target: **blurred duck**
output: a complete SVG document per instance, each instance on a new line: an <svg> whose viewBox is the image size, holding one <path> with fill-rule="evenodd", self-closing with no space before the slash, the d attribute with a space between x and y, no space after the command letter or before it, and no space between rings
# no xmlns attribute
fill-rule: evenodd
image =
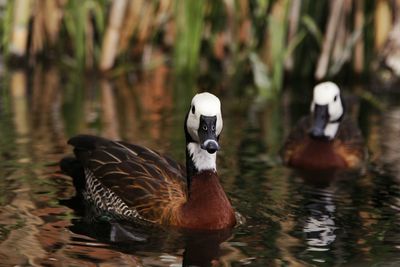
<svg viewBox="0 0 400 267"><path fill-rule="evenodd" d="M305 117L300 120L296 127L292 130L285 143L282 152L282 157L285 164L292 167L305 170L317 170L357 169L361 167L365 157L365 149L362 136L354 121L345 116L344 109L339 87L334 82L324 82L315 86L313 93L313 100L311 104L311 115Z"/></svg>
<svg viewBox="0 0 400 267"><path fill-rule="evenodd" d="M220 149L218 141L223 125L219 98L209 93L196 94L192 100L190 108L185 119L184 128L186 139L186 169L182 166L169 158L148 148L120 141L113 141L98 137L86 135L77 135L67 142L74 147L75 158L66 158L61 161L61 169L74 178L74 184L78 193L95 212L98 217L108 217L131 221L147 222L184 228L213 230L233 227L236 222L234 211L219 181L216 169L216 152Z"/></svg>

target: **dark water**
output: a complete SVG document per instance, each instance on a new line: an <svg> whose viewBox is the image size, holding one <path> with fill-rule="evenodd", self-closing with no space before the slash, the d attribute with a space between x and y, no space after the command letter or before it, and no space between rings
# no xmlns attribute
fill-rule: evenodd
<svg viewBox="0 0 400 267"><path fill-rule="evenodd" d="M8 70L0 80L0 266L180 266L184 264L206 266L400 266L400 250L400 100L399 95L378 94L370 93L367 87L357 86L345 89L351 103L349 113L358 118L370 153L370 162L363 173L322 176L314 181L280 165L278 154L285 136L300 116L308 112L310 95L300 88L288 88L279 99L267 101L251 97L240 97L220 86L215 92L222 99L224 123L218 165L221 181L234 206L247 219L244 224L230 231L210 233L187 232L131 225L90 223L79 212L68 207L65 202L75 194L70 178L59 173L57 163L62 157L72 153L65 140L77 133L87 133L125 140L148 146L168 154L180 161L184 161L183 119L193 93L178 81L171 79L166 69L158 68L140 75L128 75L106 80L99 79L100 75L87 75L83 81L79 75L66 74L55 68L45 69L38 68L30 72Z"/></svg>

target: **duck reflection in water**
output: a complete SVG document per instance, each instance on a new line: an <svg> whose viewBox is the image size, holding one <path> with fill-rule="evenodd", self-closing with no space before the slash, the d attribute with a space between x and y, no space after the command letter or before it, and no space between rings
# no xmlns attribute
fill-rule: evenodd
<svg viewBox="0 0 400 267"><path fill-rule="evenodd" d="M151 225L145 226L141 225L125 224L121 222L98 222L94 223L83 220L75 220L73 226L69 227L71 231L77 234L91 237L100 243L109 245L112 249L120 251L124 253L135 255L139 255L143 253L143 265L151 264L164 265L166 260L172 263L181 264L184 266L220 266L222 262L240 258L238 250L231 246L226 242L232 235L232 229L228 229L213 231L197 231L181 229L176 229L156 227ZM169 257L163 258L159 257L158 251L162 251ZM146 263L151 257L153 263ZM154 253L154 259L150 256Z"/></svg>
<svg viewBox="0 0 400 267"><path fill-rule="evenodd" d="M350 195L347 190L352 188L351 184L355 176L354 172L350 171L300 171L296 170L295 175L301 178L302 182L301 188L297 190L302 191L302 197L303 201L301 210L305 211L297 219L299 223L297 228L301 233L305 240L305 249L303 253L307 254L307 258L311 258L313 262L326 262L330 260L340 261L342 248L343 244L342 240L346 231L341 218L343 215L340 211L341 199L348 199ZM343 189L342 185L347 185Z"/></svg>
<svg viewBox="0 0 400 267"><path fill-rule="evenodd" d="M312 251L318 251L329 250L329 245L335 241L336 237L335 231L337 227L335 223L335 213L336 207L333 201L332 196L332 192L328 189L322 189L312 192L311 198L310 196L309 203L305 204L305 209L309 212L303 226L303 233L305 233L307 242L307 250Z"/></svg>

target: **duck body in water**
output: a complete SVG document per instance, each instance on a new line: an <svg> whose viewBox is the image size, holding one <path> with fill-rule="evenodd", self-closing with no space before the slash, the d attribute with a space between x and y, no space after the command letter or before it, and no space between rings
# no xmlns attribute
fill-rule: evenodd
<svg viewBox="0 0 400 267"><path fill-rule="evenodd" d="M94 208L97 217L105 216L117 219L139 222L146 222L192 229L216 230L233 227L236 222L234 211L219 181L216 168L216 154L219 149L218 139L222 130L223 124L219 98L209 93L202 93L196 95L193 99L185 121L184 127L186 139L186 167L182 166L169 158L151 149L120 141L113 141L99 137L87 135L79 135L70 139L68 143L74 147L75 158L64 158L60 164L63 171L73 177L77 193L87 204Z"/></svg>
<svg viewBox="0 0 400 267"><path fill-rule="evenodd" d="M282 157L285 164L298 169L319 171L330 170L358 169L362 167L365 160L366 152L363 139L360 131L353 120L345 115L341 94L338 86L331 82L324 82L314 87L313 100L311 106L311 114L301 119L291 132L284 145L282 151Z"/></svg>

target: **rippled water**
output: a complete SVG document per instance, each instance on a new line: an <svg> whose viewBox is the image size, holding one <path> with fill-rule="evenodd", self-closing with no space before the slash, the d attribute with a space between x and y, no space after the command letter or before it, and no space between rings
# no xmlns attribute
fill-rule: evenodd
<svg viewBox="0 0 400 267"><path fill-rule="evenodd" d="M159 68L140 75L124 76L108 80L99 80L99 75L87 76L84 81L77 76L63 75L55 68L45 69L36 69L31 72L9 71L0 81L0 266L136 266L179 266L183 264L206 266L334 266L400 266L400 192L400 103L398 95L378 95L361 86L345 89L351 103L349 112L358 118L369 149L370 162L362 174L335 174L310 177L281 166L278 153L285 136L299 117L308 111L309 92L304 95L304 88L288 89L279 100L264 101L250 97L237 97L232 91L220 89L214 92L220 96L223 104L224 127L218 161L221 182L236 208L244 217L246 222L233 230L212 233L183 231L133 225L90 223L78 209L71 209L69 199L75 194L70 178L59 173L57 161L72 152L65 141L76 133L87 133L122 139L151 147L168 154L180 161L184 161L183 119L193 93L169 78L166 69Z"/></svg>

